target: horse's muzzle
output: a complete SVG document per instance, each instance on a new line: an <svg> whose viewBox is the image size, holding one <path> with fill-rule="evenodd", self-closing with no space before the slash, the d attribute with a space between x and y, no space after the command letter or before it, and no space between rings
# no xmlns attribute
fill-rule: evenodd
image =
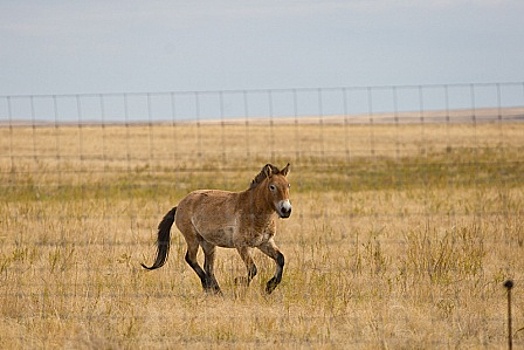
<svg viewBox="0 0 524 350"><path fill-rule="evenodd" d="M291 214L292 210L292 207L288 199L284 201L281 201L278 206L278 210L277 211L281 219L282 218L289 218Z"/></svg>
<svg viewBox="0 0 524 350"><path fill-rule="evenodd" d="M285 212L281 212L280 215L281 218L289 218L291 214L291 209L289 209L289 210Z"/></svg>

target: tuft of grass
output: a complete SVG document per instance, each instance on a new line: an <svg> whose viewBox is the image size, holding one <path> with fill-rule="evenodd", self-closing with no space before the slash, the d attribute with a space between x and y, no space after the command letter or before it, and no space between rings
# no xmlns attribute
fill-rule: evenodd
<svg viewBox="0 0 524 350"><path fill-rule="evenodd" d="M453 283L468 278L475 278L483 274L483 262L485 255L483 235L477 227L468 227L452 228L443 232L438 232L434 229L427 228L421 232L407 232L406 237L406 256L402 263L404 272L410 271L415 279L426 279L432 283Z"/></svg>

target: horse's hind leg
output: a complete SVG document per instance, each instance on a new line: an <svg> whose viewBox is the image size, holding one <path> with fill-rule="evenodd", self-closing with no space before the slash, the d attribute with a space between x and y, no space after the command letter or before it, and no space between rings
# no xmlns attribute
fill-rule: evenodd
<svg viewBox="0 0 524 350"><path fill-rule="evenodd" d="M185 222L177 223L177 225L185 238L187 245L187 251L185 259L189 266L193 269L200 279L204 291L209 292L220 293L220 289L219 289L213 274L214 250L209 248L206 243L190 223ZM206 271L202 269L197 260L197 254L200 246L202 246L206 257L204 267ZM211 276L208 275L207 271L211 271Z"/></svg>
<svg viewBox="0 0 524 350"><path fill-rule="evenodd" d="M213 288L213 284L211 280L198 263L197 258L198 249L200 245L197 239L193 239L195 240L189 239L186 235L187 248L187 252L184 260L188 263L198 276L200 278L202 286L205 292L209 291Z"/></svg>
<svg viewBox="0 0 524 350"><path fill-rule="evenodd" d="M211 291L217 294L221 294L221 291L217 281L214 275L214 271L215 251L216 250L215 246L210 243L206 241L201 241L200 244L202 247L205 254L204 268L207 279L207 291Z"/></svg>
<svg viewBox="0 0 524 350"><path fill-rule="evenodd" d="M238 247L237 250L245 264L248 272L247 278L243 277L239 277L235 278L235 283L244 285L248 286L253 278L257 273L257 269L252 256L252 248L248 247Z"/></svg>
<svg viewBox="0 0 524 350"><path fill-rule="evenodd" d="M267 242L257 247L261 250L261 251L273 259L276 263L276 271L274 277L270 279L267 283L266 288L266 292L269 294L273 292L273 291L281 281L283 273L283 269L285 261L284 257L272 239Z"/></svg>
<svg viewBox="0 0 524 350"><path fill-rule="evenodd" d="M207 276L198 263L197 258L197 256L199 245L188 242L188 246L187 251L185 256L185 260L188 264L196 273L200 279L202 284L203 288L206 289L207 283Z"/></svg>

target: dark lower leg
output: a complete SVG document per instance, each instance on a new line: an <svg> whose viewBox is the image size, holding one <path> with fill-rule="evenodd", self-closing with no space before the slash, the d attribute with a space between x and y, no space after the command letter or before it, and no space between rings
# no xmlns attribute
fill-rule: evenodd
<svg viewBox="0 0 524 350"><path fill-rule="evenodd" d="M210 291L217 294L221 294L221 291L217 281L214 275L215 248L216 247L206 244L202 244L205 255L204 269L207 277L208 283L208 291Z"/></svg>
<svg viewBox="0 0 524 350"><path fill-rule="evenodd" d="M200 266L196 260L196 253L194 257L192 255L189 251L186 254L185 259L186 261L195 272L197 274L201 281L202 286L205 291L207 291L211 288L211 284L212 284L209 278L202 268Z"/></svg>
<svg viewBox="0 0 524 350"><path fill-rule="evenodd" d="M284 257L282 253L278 252L277 256L275 260L277 265L276 270L274 277L267 282L266 288L266 292L269 294L273 292L273 291L281 281L282 279L284 263L285 263Z"/></svg>
<svg viewBox="0 0 524 350"><path fill-rule="evenodd" d="M273 292L273 291L282 280L283 270L285 262L284 257L272 239L264 244L258 247L262 252L272 258L276 263L276 269L274 277L270 279L267 283L266 288L266 292L269 294Z"/></svg>

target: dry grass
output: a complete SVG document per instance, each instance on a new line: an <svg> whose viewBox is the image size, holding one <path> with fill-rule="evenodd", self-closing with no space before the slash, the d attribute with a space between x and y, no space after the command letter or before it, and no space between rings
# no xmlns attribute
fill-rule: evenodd
<svg viewBox="0 0 524 350"><path fill-rule="evenodd" d="M268 123L246 124L32 127L0 128L0 165L3 187L0 197L0 315L0 348L185 348L275 348L504 348L506 344L506 300L502 281L514 278L514 324L517 330L524 327L524 307L521 284L524 280L524 190L524 123L448 124L407 124L357 125L332 123ZM138 263L153 259L156 223L189 190L210 186L242 191L262 165L267 162L292 162L292 198L295 210L290 220L280 220L277 242L287 258L283 282L271 296L263 294L263 286L274 270L273 264L259 253L255 258L260 272L249 289L234 286L234 277L246 274L236 251L219 249L216 274L225 295L221 297L203 295L197 277L183 260L185 246L180 235L175 232L168 266L154 272L143 271ZM514 338L515 346L524 346L524 331L517 331Z"/></svg>

